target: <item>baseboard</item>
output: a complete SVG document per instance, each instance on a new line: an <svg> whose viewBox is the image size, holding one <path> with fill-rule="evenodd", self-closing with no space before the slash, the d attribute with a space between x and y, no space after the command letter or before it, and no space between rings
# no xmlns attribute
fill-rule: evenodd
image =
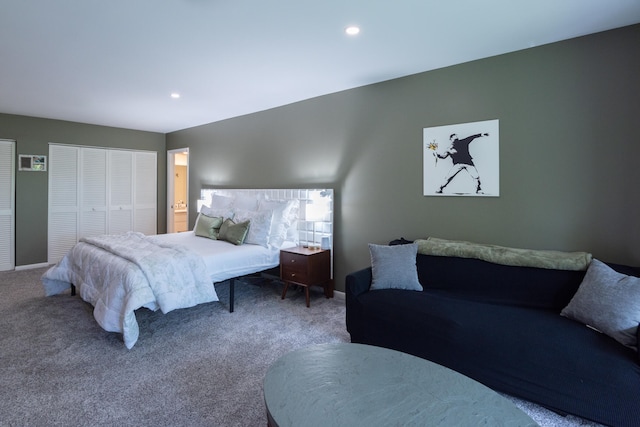
<svg viewBox="0 0 640 427"><path fill-rule="evenodd" d="M345 292L341 291L334 290L334 298L341 300L341 301L345 301Z"/></svg>
<svg viewBox="0 0 640 427"><path fill-rule="evenodd" d="M32 264L26 265L17 266L13 269L16 271L33 269L45 267L49 266L49 264L45 262L45 263Z"/></svg>

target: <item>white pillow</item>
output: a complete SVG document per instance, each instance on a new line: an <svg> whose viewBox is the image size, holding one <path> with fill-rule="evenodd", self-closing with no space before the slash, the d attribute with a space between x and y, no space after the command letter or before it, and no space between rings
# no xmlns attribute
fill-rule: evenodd
<svg viewBox="0 0 640 427"><path fill-rule="evenodd" d="M220 195L216 194L212 194L211 199L210 207L214 209L227 209L231 207L233 203L234 199L233 197Z"/></svg>
<svg viewBox="0 0 640 427"><path fill-rule="evenodd" d="M292 211L295 207L297 200L261 200L259 204L258 211L262 211L269 210L273 212L273 216L270 234L268 243L271 248L280 248L287 237L287 232L291 226L293 217Z"/></svg>
<svg viewBox="0 0 640 427"><path fill-rule="evenodd" d="M258 197L256 196L237 195L233 201L232 207L234 211L239 210L256 211L258 208Z"/></svg>
<svg viewBox="0 0 640 427"><path fill-rule="evenodd" d="M293 206L289 214L288 221L290 225L287 231L287 234L285 238L286 241L290 241L298 244L299 240L298 222L300 209L300 200L295 199L293 202Z"/></svg>
<svg viewBox="0 0 640 427"><path fill-rule="evenodd" d="M200 210L200 214L201 213L209 217L221 217L225 219L233 219L234 215L233 211L229 208L225 208L219 209L211 208L205 205L203 205Z"/></svg>
<svg viewBox="0 0 640 427"><path fill-rule="evenodd" d="M273 215L273 211L271 210L256 211L240 210L235 210L234 213L235 214L234 221L239 222L249 221L249 229L246 237L244 243L260 245L268 248L269 238Z"/></svg>

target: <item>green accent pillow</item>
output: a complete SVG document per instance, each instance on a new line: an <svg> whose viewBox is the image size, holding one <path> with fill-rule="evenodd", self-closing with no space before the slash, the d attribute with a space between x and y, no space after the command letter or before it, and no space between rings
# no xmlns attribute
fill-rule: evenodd
<svg viewBox="0 0 640 427"><path fill-rule="evenodd" d="M204 237L216 240L218 239L219 230L223 223L223 217L210 217L201 213L198 216L194 230L196 236Z"/></svg>
<svg viewBox="0 0 640 427"><path fill-rule="evenodd" d="M218 239L226 241L231 243L235 245L242 245L247 235L250 223L248 220L243 222L237 223L230 219L226 219L222 224L219 231Z"/></svg>

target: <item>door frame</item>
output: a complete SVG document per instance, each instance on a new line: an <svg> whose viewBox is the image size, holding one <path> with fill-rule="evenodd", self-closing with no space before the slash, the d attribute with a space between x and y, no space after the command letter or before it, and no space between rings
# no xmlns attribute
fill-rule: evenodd
<svg viewBox="0 0 640 427"><path fill-rule="evenodd" d="M174 213L175 178L175 167L176 155L185 153L187 161L186 163L187 173L187 177L189 176L189 147L185 148L167 150L167 228L167 233L175 233L174 220L175 211ZM187 188L186 193L188 199L189 191L189 179L187 178ZM187 208L189 210L189 201L186 200Z"/></svg>

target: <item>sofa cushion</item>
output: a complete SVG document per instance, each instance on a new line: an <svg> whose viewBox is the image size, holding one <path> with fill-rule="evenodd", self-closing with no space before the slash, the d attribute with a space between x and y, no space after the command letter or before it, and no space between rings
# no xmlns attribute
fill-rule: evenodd
<svg viewBox="0 0 640 427"><path fill-rule="evenodd" d="M461 296L479 301L556 310L558 314L569 302L577 290L586 272L582 271L556 270L502 265L476 259L424 255L418 254L416 263L420 282L425 289L439 289L455 293Z"/></svg>
<svg viewBox="0 0 640 427"><path fill-rule="evenodd" d="M426 289L422 292L386 290L361 294L354 303L361 306L359 318L352 319L351 332L352 342L381 346L416 355L455 370L498 391L521 397L561 413L568 412L612 425L638 425L637 392L640 381L640 370L634 352L608 337L569 319L559 316L557 311L518 307L467 300L454 293Z"/></svg>
<svg viewBox="0 0 640 427"><path fill-rule="evenodd" d="M369 244L369 248L371 256L372 272L373 276L372 279L371 290L388 289L400 289L422 291L423 289L418 279L416 263L416 257L418 248L417 244L412 244L392 246Z"/></svg>
<svg viewBox="0 0 640 427"><path fill-rule="evenodd" d="M583 280L575 295L561 313L562 315L590 326L608 335L624 345L637 350L637 329L640 322L640 278L630 276L617 272L599 260L594 259L591 263Z"/></svg>

